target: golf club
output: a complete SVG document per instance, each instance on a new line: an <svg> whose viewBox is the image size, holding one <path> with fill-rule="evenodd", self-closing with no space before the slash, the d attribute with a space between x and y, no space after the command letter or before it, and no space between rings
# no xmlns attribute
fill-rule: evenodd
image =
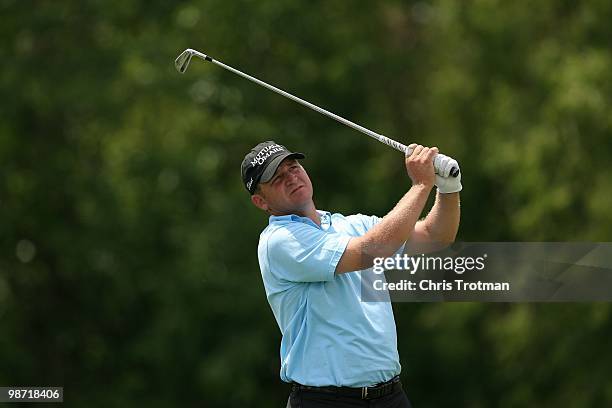
<svg viewBox="0 0 612 408"><path fill-rule="evenodd" d="M175 67L180 73L184 73L187 69L193 56L197 57L215 64L242 77L258 84L270 90L308 107L341 123L365 134L403 153L407 156L412 153L412 149L405 145L387 137L379 134L328 111L258 79L240 71L196 50L190 49L186 49L175 59ZM437 174L444 176L449 176L456 177L459 173L459 167L452 167L448 175L443 174L444 170L440 168L440 162L445 156L441 154L437 154L434 159L434 167Z"/></svg>

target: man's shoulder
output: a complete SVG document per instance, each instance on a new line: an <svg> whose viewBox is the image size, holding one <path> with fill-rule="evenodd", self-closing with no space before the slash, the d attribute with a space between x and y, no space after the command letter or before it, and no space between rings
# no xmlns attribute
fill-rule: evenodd
<svg viewBox="0 0 612 408"><path fill-rule="evenodd" d="M260 245L270 242L283 241L292 238L294 234L303 230L313 228L312 226L295 220L288 220L281 222L272 222L264 228L260 234L259 241Z"/></svg>

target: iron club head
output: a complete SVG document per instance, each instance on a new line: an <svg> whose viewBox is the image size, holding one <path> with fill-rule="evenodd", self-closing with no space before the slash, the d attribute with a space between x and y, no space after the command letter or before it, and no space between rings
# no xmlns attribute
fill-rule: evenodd
<svg viewBox="0 0 612 408"><path fill-rule="evenodd" d="M175 66L179 73L181 73L181 74L185 72L189 65L193 55L193 51L191 49L187 49L181 53L175 60Z"/></svg>

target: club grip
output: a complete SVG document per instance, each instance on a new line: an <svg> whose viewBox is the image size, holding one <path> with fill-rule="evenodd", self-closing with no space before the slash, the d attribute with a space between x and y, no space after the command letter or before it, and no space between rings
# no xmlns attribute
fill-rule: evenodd
<svg viewBox="0 0 612 408"><path fill-rule="evenodd" d="M456 163L455 160L443 154L439 153L434 157L433 162L435 173L443 177L455 177L459 174L459 170L458 165L453 165L449 169L449 160Z"/></svg>
<svg viewBox="0 0 612 408"><path fill-rule="evenodd" d="M434 158L434 170L437 175L444 177L457 177L461 171L459 168L459 163L454 159L439 152ZM412 154L412 149L404 144L401 143L382 135L376 134L375 137L380 141L409 156ZM450 159L453 162L452 167L448 168Z"/></svg>
<svg viewBox="0 0 612 408"><path fill-rule="evenodd" d="M434 158L433 162L435 173L443 177L451 177L456 178L460 174L460 170L457 163L449 169L444 168L447 161L446 159L450 159L456 163L456 161L448 156L438 153ZM401 147L399 148L390 144L391 146L395 147L399 150L404 151L405 155L408 156L412 154L412 149L402 144L395 142Z"/></svg>

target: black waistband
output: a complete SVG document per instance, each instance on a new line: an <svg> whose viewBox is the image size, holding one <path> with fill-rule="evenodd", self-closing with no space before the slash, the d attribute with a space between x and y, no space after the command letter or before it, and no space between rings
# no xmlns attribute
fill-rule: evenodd
<svg viewBox="0 0 612 408"><path fill-rule="evenodd" d="M389 381L372 386L355 388L351 387L345 387L325 386L321 387L313 386L308 386L296 383L292 383L292 390L332 393L345 396L354 397L362 399L376 399L392 393L402 388L400 377L396 376Z"/></svg>

